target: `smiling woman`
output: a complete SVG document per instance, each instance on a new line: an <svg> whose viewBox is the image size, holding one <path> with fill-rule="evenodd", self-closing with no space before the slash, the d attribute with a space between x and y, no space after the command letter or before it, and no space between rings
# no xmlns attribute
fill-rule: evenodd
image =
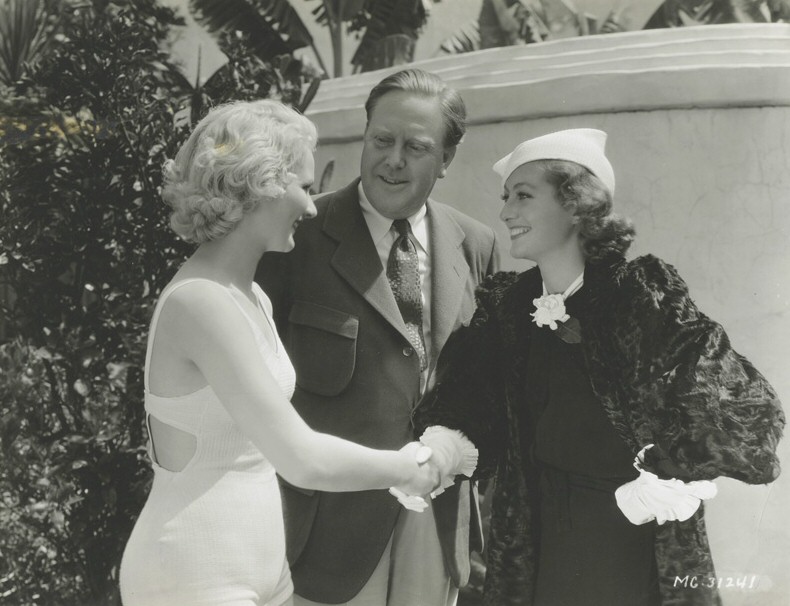
<svg viewBox="0 0 790 606"><path fill-rule="evenodd" d="M544 167L535 162L519 166L508 178L503 195L504 205L499 217L507 224L510 236L512 257L528 259L537 262L545 262L555 256L564 256L574 249L579 250L581 246L576 227L578 220L571 211L556 203L554 187L544 178Z"/></svg>
<svg viewBox="0 0 790 606"><path fill-rule="evenodd" d="M266 251L288 252L295 246L293 238L296 229L303 220L315 216L315 207L309 192L313 184L314 162L312 153L306 152L293 169L292 178L282 195L270 200L263 200L250 214L248 221L250 229L257 234Z"/></svg>
<svg viewBox="0 0 790 606"><path fill-rule="evenodd" d="M297 190L312 183L312 153L316 139L315 127L305 118L280 103L268 101L240 104L229 104L216 108L196 128L175 158L166 163L163 198L173 209L170 225L185 240L199 244L220 238L230 233L252 211L284 195L296 176L292 172L299 169L302 182L297 185Z"/></svg>
<svg viewBox="0 0 790 606"><path fill-rule="evenodd" d="M604 153L606 132L585 128L556 132L525 141L494 165L504 190L501 218L509 227L512 256L537 262L537 267L521 274L499 273L483 283L477 293L478 308L470 324L453 335L439 360L436 385L418 407L415 422L418 431L459 431L479 449L477 478L495 477L484 603L547 606L558 604L710 605L720 603L717 592L722 584L697 582L716 579L700 503L717 495L713 479L727 476L753 485L771 482L780 474L776 450L786 419L774 390L750 362L733 350L723 328L697 309L683 280L673 267L648 254L626 262L625 255L635 235L631 223L613 214L614 172Z"/></svg>
<svg viewBox="0 0 790 606"><path fill-rule="evenodd" d="M163 197L173 208L172 226L182 237L199 245L161 294L151 322L144 375L146 417L154 479L151 491L127 544L119 575L124 606L225 603L278 606L291 603L292 583L286 559L282 507L275 471L294 485L312 490L347 491L395 487L411 494L427 494L436 483L435 472L417 458L419 444L408 444L399 451L378 451L312 431L289 403L295 387L295 372L277 334L268 297L252 280L263 253L290 251L297 224L317 212L308 192L313 181L315 128L306 118L281 103L266 100L233 103L215 108L199 123L174 160L166 164Z"/></svg>

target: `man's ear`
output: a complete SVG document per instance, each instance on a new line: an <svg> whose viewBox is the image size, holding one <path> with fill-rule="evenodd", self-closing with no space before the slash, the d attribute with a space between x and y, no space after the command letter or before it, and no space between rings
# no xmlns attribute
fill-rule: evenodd
<svg viewBox="0 0 790 606"><path fill-rule="evenodd" d="M443 158L442 167L439 174L439 178L445 178L447 169L454 158L457 150L457 146L453 146L444 149L443 154Z"/></svg>

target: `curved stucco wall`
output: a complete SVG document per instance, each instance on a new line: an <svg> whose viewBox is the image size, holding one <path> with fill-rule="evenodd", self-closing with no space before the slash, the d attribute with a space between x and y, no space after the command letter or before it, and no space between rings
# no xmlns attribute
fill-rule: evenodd
<svg viewBox="0 0 790 606"><path fill-rule="evenodd" d="M725 326L735 346L767 376L786 403L790 401L790 155L790 25L733 25L638 32L564 40L537 45L505 48L420 62L419 67L438 73L462 93L469 109L470 127L446 178L438 183L432 195L499 229L506 268L521 269L527 265L508 259L506 234L499 222L498 182L489 166L523 139L560 129L587 126L609 132L608 152L617 176L616 208L636 222L638 235L633 254L651 252L674 264L685 278L699 307ZM726 605L782 605L790 603L790 478L784 477L770 486L749 487L733 481L719 480L720 495L707 506L712 548ZM317 156L317 177L330 159L335 161L331 189L357 176L367 92L387 71L325 82L307 114L317 123L321 140ZM745 578L753 588L726 588L727 582ZM790 462L790 448L785 440L779 450L786 467Z"/></svg>

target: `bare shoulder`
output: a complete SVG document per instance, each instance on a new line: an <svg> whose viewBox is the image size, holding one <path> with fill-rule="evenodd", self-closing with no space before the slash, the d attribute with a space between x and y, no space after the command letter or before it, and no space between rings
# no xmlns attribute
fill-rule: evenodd
<svg viewBox="0 0 790 606"><path fill-rule="evenodd" d="M167 318L178 325L186 324L197 325L222 323L224 319L237 313L237 307L227 287L215 281L203 278L196 278L186 280L174 286L163 303L161 312L163 319Z"/></svg>

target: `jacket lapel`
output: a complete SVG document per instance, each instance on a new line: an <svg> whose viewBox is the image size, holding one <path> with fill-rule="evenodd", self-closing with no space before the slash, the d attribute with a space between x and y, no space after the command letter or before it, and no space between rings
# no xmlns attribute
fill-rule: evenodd
<svg viewBox="0 0 790 606"><path fill-rule="evenodd" d="M332 267L388 322L408 340L408 334L366 223L359 204L357 179L350 185L334 194L327 212L323 227L323 231L339 243L330 263Z"/></svg>
<svg viewBox="0 0 790 606"><path fill-rule="evenodd" d="M462 244L466 235L445 208L428 200L428 211L432 269L431 316L431 359L435 360L451 333L456 327L458 320L458 314L470 268L463 255Z"/></svg>

